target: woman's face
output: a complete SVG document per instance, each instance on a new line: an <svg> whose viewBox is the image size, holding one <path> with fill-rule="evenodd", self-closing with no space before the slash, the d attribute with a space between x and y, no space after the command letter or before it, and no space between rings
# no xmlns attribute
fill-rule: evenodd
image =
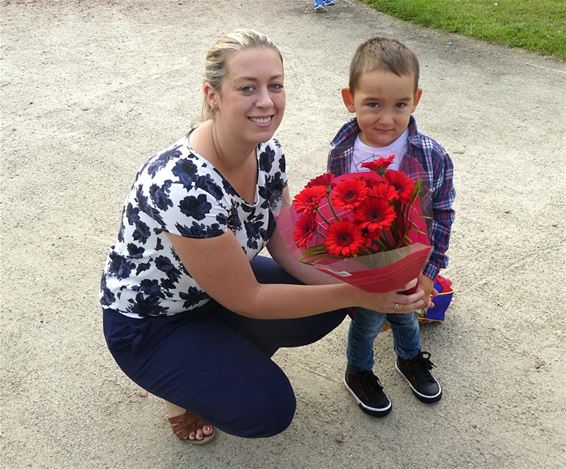
<svg viewBox="0 0 566 469"><path fill-rule="evenodd" d="M277 52L270 48L248 48L233 53L227 60L227 71L220 89L211 91L214 96L216 110L215 115L215 122L222 126L223 130L242 140L253 145L269 140L274 134L281 122L284 112L286 100L284 85L284 75L282 62Z"/></svg>

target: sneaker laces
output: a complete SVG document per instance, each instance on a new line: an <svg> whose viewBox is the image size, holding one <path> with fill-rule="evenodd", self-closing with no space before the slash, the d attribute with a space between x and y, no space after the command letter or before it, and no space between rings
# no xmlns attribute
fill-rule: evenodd
<svg viewBox="0 0 566 469"><path fill-rule="evenodd" d="M359 378L362 383L362 387L371 390L372 393L378 394L382 394L383 387L380 383L379 379L373 372L369 371L365 371L359 374ZM370 386L364 386L368 384Z"/></svg>
<svg viewBox="0 0 566 469"><path fill-rule="evenodd" d="M431 354L429 352L423 351L419 353L417 357L420 362L429 370L430 370L435 366L430 359Z"/></svg>
<svg viewBox="0 0 566 469"><path fill-rule="evenodd" d="M430 359L431 354L425 351L421 351L413 360L414 366L412 367L413 371L418 378L427 380L428 381L434 380L430 372L435 366Z"/></svg>

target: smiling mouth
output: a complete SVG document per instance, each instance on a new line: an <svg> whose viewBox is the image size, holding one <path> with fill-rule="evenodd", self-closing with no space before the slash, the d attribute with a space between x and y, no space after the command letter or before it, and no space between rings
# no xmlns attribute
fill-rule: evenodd
<svg viewBox="0 0 566 469"><path fill-rule="evenodd" d="M273 116L251 116L247 118L258 125L266 125L270 124L273 118Z"/></svg>

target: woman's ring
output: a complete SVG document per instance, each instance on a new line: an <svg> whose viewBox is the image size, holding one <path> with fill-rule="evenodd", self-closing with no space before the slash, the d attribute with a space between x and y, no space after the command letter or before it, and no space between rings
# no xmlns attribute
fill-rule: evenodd
<svg viewBox="0 0 566 469"><path fill-rule="evenodd" d="M399 308L399 304L397 303L395 303L394 306L394 310L397 310Z"/></svg>

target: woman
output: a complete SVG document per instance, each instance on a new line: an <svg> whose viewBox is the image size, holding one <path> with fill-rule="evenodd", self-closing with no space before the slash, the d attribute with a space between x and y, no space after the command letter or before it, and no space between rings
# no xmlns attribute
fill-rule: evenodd
<svg viewBox="0 0 566 469"><path fill-rule="evenodd" d="M172 429L179 438L199 445L213 439L216 427L231 434L247 437L265 437L281 432L290 424L295 410L295 396L286 375L270 358L279 347L299 346L317 341L341 323L351 305L373 310L402 313L424 306L422 291L409 295L368 293L345 283L339 283L292 258L275 228L275 218L283 205L289 203L284 153L273 136L283 117L285 102L283 59L277 47L264 35L250 30L238 30L219 39L207 53L204 80L203 123L164 151L148 159L139 171L126 201L118 238L110 251L102 279L101 298L104 314L104 332L110 350L121 369L141 387L164 399ZM265 245L273 258L256 256Z"/></svg>

